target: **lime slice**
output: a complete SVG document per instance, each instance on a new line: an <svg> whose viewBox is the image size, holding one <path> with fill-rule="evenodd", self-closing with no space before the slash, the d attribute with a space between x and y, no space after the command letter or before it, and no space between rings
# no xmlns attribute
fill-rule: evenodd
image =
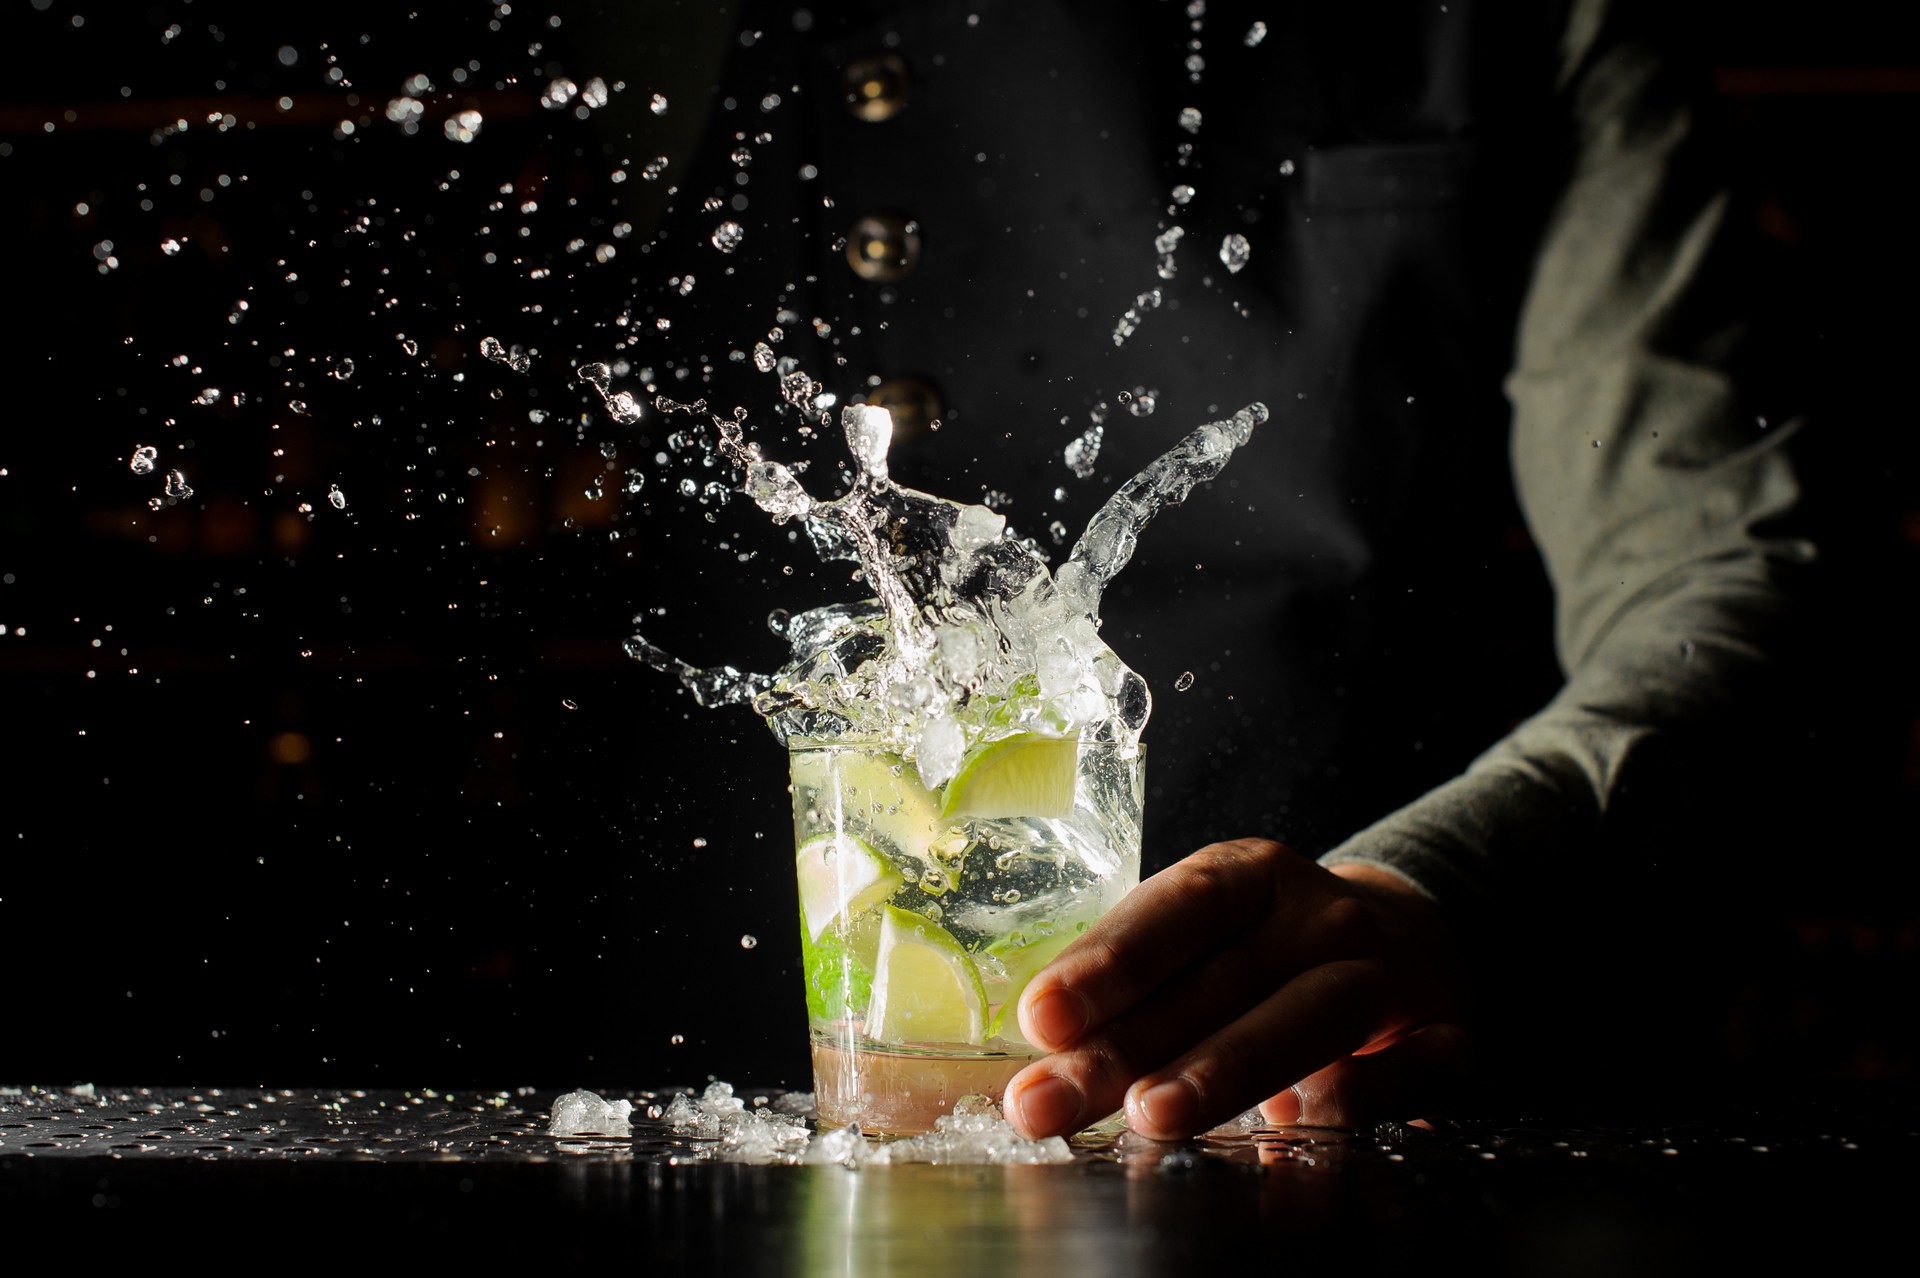
<svg viewBox="0 0 1920 1278"><path fill-rule="evenodd" d="M846 834L824 833L807 840L799 849L796 866L803 925L807 938L817 943L825 931L838 920L857 916L890 896L904 882L903 877L886 856L864 840Z"/></svg>
<svg viewBox="0 0 1920 1278"><path fill-rule="evenodd" d="M985 1035L986 997L980 975L969 955L950 934L921 915L890 906L884 908L866 1026L867 1036L889 1043L983 1043Z"/></svg>
<svg viewBox="0 0 1920 1278"><path fill-rule="evenodd" d="M878 912L870 911L848 921L845 927L830 927L815 940L803 929L801 943L807 1006L814 1024L828 1024L845 1019L865 1008L870 996L880 928Z"/></svg>
<svg viewBox="0 0 1920 1278"><path fill-rule="evenodd" d="M924 786L914 765L889 752L824 749L796 751L791 758L795 788L816 791L815 807L838 804L838 817L832 820L871 838L891 845L904 855L924 859L928 846L948 829L949 823L942 818L938 798Z"/></svg>
<svg viewBox="0 0 1920 1278"><path fill-rule="evenodd" d="M1076 925L1063 927L1053 934L1030 941L1015 942L1004 938L989 945L986 952L998 960L1007 973L1008 983L1005 995L989 1026L989 1037L1004 1037L1024 1042L1017 1020L1017 1004L1026 984L1086 929L1087 924L1082 922Z"/></svg>
<svg viewBox="0 0 1920 1278"><path fill-rule="evenodd" d="M949 820L961 817L996 818L1061 818L1071 814L1074 804L1075 781L1079 742L1070 738L1048 738L1027 732L992 742L970 754L943 793L941 816Z"/></svg>

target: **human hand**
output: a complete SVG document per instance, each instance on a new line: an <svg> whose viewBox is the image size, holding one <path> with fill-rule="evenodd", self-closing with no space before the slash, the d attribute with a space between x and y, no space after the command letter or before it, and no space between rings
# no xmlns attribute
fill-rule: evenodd
<svg viewBox="0 0 1920 1278"><path fill-rule="evenodd" d="M1020 998L1019 1021L1028 1041L1053 1054L1026 1067L1007 1085L1006 1115L1029 1138L1073 1132L1124 1106L1130 1128L1152 1139L1181 1139L1209 1129L1258 1103L1267 1122L1342 1126L1421 1117L1457 1087L1468 1055L1459 977L1447 933L1433 902L1395 874L1367 865L1320 866L1273 841L1243 840L1211 845L1142 883L1031 981Z"/></svg>

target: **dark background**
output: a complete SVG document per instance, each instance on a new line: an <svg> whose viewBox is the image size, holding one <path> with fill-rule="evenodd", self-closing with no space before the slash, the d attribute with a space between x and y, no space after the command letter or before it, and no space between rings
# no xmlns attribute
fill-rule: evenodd
<svg viewBox="0 0 1920 1278"><path fill-rule="evenodd" d="M838 586L746 511L678 497L678 480L715 478L684 455L656 466L666 429L617 432L572 367L608 356L679 269L715 269L669 239L639 271L673 178L642 179L647 158L691 152L713 91L695 54L731 39L728 9L698 4L327 9L199 3L112 7L8 0L0 113L0 232L14 332L0 456L1 961L10 977L0 1029L0 1082L639 1085L704 1079L805 1084L781 752L749 714L703 712L620 650L641 606L692 611L693 658L770 664L770 639L741 640L738 619L829 597ZM1920 570L1920 507L1908 372L1920 333L1909 163L1920 118L1920 39L1895 5L1843 2L1698 5L1758 227L1774 246L1817 406L1816 476L1833 509L1841 659L1811 676L1834 710L1833 775L1779 804L1816 813L1816 837L1765 864L1806 871L1725 1027L1729 1065L1795 1079L1912 1073L1920 914L1912 894L1920 731L1908 609ZM554 74L625 84L585 117L538 103ZM413 136L385 108L416 72L434 82ZM480 357L481 337L533 347L525 374ZM448 141L441 122L465 106L484 117L473 142ZM175 466L195 492L151 509ZM128 469L136 445L161 450L154 475ZM665 349L659 380L703 354Z"/></svg>

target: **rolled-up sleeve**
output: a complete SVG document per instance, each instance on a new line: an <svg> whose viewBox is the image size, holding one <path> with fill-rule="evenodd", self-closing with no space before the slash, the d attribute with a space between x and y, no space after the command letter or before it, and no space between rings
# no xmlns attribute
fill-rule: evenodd
<svg viewBox="0 0 1920 1278"><path fill-rule="evenodd" d="M1736 378L1744 337L1727 192L1718 182L1688 86L1639 30L1634 5L1575 4L1558 84L1572 144L1567 184L1546 226L1522 317L1508 390L1514 412L1511 458L1521 505L1555 590L1555 639L1566 682L1556 697L1451 780L1334 848L1323 862L1372 862L1405 876L1461 918L1536 905L1527 895L1610 853L1623 794L1688 803L1674 760L1729 726L1782 676L1780 655L1816 548L1802 525L1792 443L1802 423L1769 420Z"/></svg>

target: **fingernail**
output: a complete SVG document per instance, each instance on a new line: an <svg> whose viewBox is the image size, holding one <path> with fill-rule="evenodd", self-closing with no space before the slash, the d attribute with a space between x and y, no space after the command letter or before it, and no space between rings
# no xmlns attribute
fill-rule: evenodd
<svg viewBox="0 0 1920 1278"><path fill-rule="evenodd" d="M1078 1088L1056 1075L1047 1075L1020 1089L1013 1099L1023 1126L1031 1138L1068 1134L1077 1128L1082 1102Z"/></svg>
<svg viewBox="0 0 1920 1278"><path fill-rule="evenodd" d="M1021 1026L1030 1042L1049 1050L1058 1050L1067 1045L1086 1030L1090 1017L1090 1008L1082 995L1068 988L1056 986L1044 991L1023 1006L1020 1016Z"/></svg>
<svg viewBox="0 0 1920 1278"><path fill-rule="evenodd" d="M1129 1116L1136 1126L1151 1129L1151 1133L1178 1138L1191 1134L1198 1114L1200 1099L1193 1085L1185 1079L1176 1077L1145 1088L1128 1099Z"/></svg>
<svg viewBox="0 0 1920 1278"><path fill-rule="evenodd" d="M1263 1119L1273 1126L1305 1125L1305 1098L1297 1084L1263 1102L1259 1108Z"/></svg>

